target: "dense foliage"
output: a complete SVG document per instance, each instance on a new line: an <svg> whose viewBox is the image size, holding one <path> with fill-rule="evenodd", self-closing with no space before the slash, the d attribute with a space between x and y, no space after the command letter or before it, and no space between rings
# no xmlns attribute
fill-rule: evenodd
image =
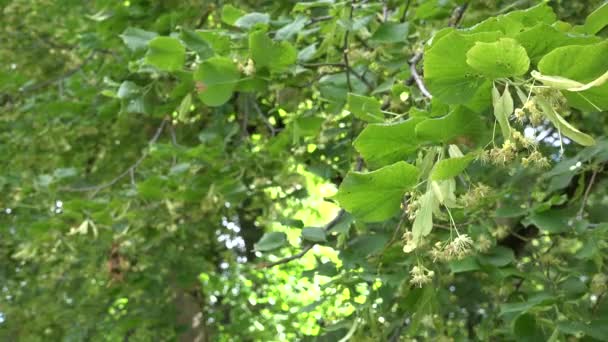
<svg viewBox="0 0 608 342"><path fill-rule="evenodd" d="M460 0L308 1L0 0L0 278L0 339L4 341L284 341L515 340L519 341L608 340L608 272L605 255L608 250L608 115L608 4L601 1L464 1Z"/></svg>

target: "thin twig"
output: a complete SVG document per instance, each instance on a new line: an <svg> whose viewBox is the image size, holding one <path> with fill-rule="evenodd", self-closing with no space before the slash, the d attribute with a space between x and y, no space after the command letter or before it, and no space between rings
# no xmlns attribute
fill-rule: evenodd
<svg viewBox="0 0 608 342"><path fill-rule="evenodd" d="M410 71L414 81L419 89L423 95L424 96L430 99L433 97L426 87L421 77L416 68L417 63L422 59L423 52L420 51L415 54L413 58L409 61L410 65Z"/></svg>
<svg viewBox="0 0 608 342"><path fill-rule="evenodd" d="M254 97L251 102L255 110L261 119L270 131L271 135L274 136L276 135L276 130L274 126L270 123L268 119L262 112L257 102Z"/></svg>
<svg viewBox="0 0 608 342"><path fill-rule="evenodd" d="M316 23L319 22L330 20L334 18L332 15L325 15L327 16L323 16L315 17L311 18L309 22L305 24L308 26Z"/></svg>
<svg viewBox="0 0 608 342"><path fill-rule="evenodd" d="M304 247L299 253L280 259L280 260L268 263L263 263L258 266L258 268L268 268L287 263L293 260L298 259L302 257L306 254L317 244L315 242ZM340 209L336 216L328 223L324 226L323 230L328 233L334 226L338 224L338 223L345 214L344 209Z"/></svg>
<svg viewBox="0 0 608 342"><path fill-rule="evenodd" d="M121 179L126 176L132 173L144 160L147 157L148 153L144 152L133 164L124 171L117 176L111 180L105 183L99 185L77 188L63 188L59 190L70 192L86 192L93 191L93 196L102 189L110 187L115 184ZM169 119L165 118L157 129L153 137L149 140L148 145L154 144L159 138L164 128Z"/></svg>
<svg viewBox="0 0 608 342"><path fill-rule="evenodd" d="M327 62L329 63L300 63L299 65L303 67L325 67L323 66L338 67L345 68L346 66L345 64L341 62L335 63Z"/></svg>
<svg viewBox="0 0 608 342"><path fill-rule="evenodd" d="M407 0L407 2L405 6L404 10L399 21L402 23L405 22L406 17L411 3L411 0Z"/></svg>
<svg viewBox="0 0 608 342"><path fill-rule="evenodd" d="M19 92L24 93L32 92L38 90L43 89L53 84L69 77L79 71L93 58L97 51L92 51L79 65L74 68L69 70L65 73L55 78L51 79L29 86L21 88Z"/></svg>
<svg viewBox="0 0 608 342"><path fill-rule="evenodd" d="M600 169L599 167L598 169L594 169L588 185L585 191L582 201L582 203L577 216L579 220L582 219L585 207L592 187L595 181L597 175Z"/></svg>
<svg viewBox="0 0 608 342"><path fill-rule="evenodd" d="M360 80L365 84L369 91L373 91L374 89L373 85L363 76L365 75L360 74L354 70L351 69L352 74Z"/></svg>
<svg viewBox="0 0 608 342"><path fill-rule="evenodd" d="M410 67L411 77L406 83L409 85L415 82L417 86L425 97L432 99L432 95L431 94L426 87L421 76L416 69L416 65L422 60L423 56L423 51L418 51L409 61ZM468 7L468 3L464 3L464 4L455 8L451 16L450 20L448 24L449 27L457 27L463 17L464 13Z"/></svg>
<svg viewBox="0 0 608 342"><path fill-rule="evenodd" d="M448 24L449 27L457 27L461 21L465 12L468 7L468 3L464 3L463 5L456 7L451 16L450 20Z"/></svg>
<svg viewBox="0 0 608 342"><path fill-rule="evenodd" d="M348 91L351 92L352 90L351 77L350 79L351 68L349 63L348 50L348 46L350 30L346 30L344 37L343 48L343 56L346 76ZM350 4L349 21L349 25L353 24L352 23L354 7L353 4L353 0L351 0Z"/></svg>

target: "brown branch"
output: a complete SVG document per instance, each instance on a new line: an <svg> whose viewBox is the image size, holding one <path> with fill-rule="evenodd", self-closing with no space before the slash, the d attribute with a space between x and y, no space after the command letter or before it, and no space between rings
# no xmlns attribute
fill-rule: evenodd
<svg viewBox="0 0 608 342"><path fill-rule="evenodd" d="M309 22L305 24L308 26L315 24L315 23L330 20L334 18L334 17L330 15L325 15L327 16L323 16L315 17L311 18Z"/></svg>
<svg viewBox="0 0 608 342"><path fill-rule="evenodd" d="M602 167L599 168L594 170L588 185L586 189L583 197L581 206L577 215L578 219L582 219L584 211L591 189L594 184L597 175L601 168Z"/></svg>
<svg viewBox="0 0 608 342"><path fill-rule="evenodd" d="M418 51L409 61L411 76L406 83L406 84L410 85L415 82L417 86L425 97L432 99L432 95L431 94L426 87L421 76L416 69L416 65L422 60L423 56L423 51ZM464 4L455 8L448 23L448 27L457 27L463 17L464 13L468 7L468 3L464 3Z"/></svg>
<svg viewBox="0 0 608 342"><path fill-rule="evenodd" d="M464 3L464 4L455 8L452 14L448 24L449 27L457 27L461 21L465 12L468 7L468 3Z"/></svg>
<svg viewBox="0 0 608 342"><path fill-rule="evenodd" d="M144 161L148 154L146 151L133 164L124 171L117 176L111 180L105 183L99 185L77 188L61 188L60 191L73 192L86 192L93 191L92 197L93 196L102 189L110 187L126 176L132 174L139 165ZM149 140L148 145L154 144L159 138L163 130L169 119L165 118L157 129L153 137Z"/></svg>
<svg viewBox="0 0 608 342"><path fill-rule="evenodd" d="M418 51L409 62L410 66L410 71L413 79L419 89L424 96L430 99L433 97L426 87L421 77L416 68L417 63L422 59L423 53L422 51Z"/></svg>
<svg viewBox="0 0 608 342"><path fill-rule="evenodd" d="M268 263L262 263L258 265L258 268L268 268L287 263L294 260L302 257L310 251L316 244L315 242L304 247L299 253L280 259L280 260ZM325 225L323 229L325 232L329 232L341 219L345 214L344 209L340 209L336 216L329 222Z"/></svg>

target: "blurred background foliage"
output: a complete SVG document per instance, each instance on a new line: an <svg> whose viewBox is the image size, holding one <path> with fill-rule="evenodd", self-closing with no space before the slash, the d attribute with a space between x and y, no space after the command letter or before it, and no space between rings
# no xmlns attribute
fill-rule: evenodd
<svg viewBox="0 0 608 342"><path fill-rule="evenodd" d="M596 138L597 145L585 148L562 140L563 156L558 156L561 138L558 131L545 126L538 144L545 155L554 156L550 170L529 170L518 165L502 168L475 163L465 176L494 188L481 205L453 212L456 220L477 242L483 234L490 244L484 252L451 264L437 265L433 283L420 288L410 285L410 270L418 257L401 251L399 217L375 224L361 223L346 212L326 236L321 229L340 212L334 196L346 173L361 163L351 143L366 125L344 109L349 91L378 98L384 111L400 118L419 110L436 117L447 113L447 105L426 99L412 81L408 62L436 33L452 23L455 9L466 9L459 25L467 28L489 17L532 7L537 1L465 1L455 0L314 1L60 0L0 0L0 262L0 339L7 341L310 341L487 340L608 340L608 301L604 299L608 280L605 262L608 221L606 113L572 113L567 120ZM547 1L560 20L579 26L603 1L556 1ZM309 247L311 251L293 261L269 267L271 263ZM158 40L159 35L180 42L177 46ZM489 119L484 122L487 135L493 131ZM606 29L596 34L605 41Z"/></svg>

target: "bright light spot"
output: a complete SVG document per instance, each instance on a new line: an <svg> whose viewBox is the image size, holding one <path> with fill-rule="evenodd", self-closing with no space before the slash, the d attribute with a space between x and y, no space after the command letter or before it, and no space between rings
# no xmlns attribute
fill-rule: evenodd
<svg viewBox="0 0 608 342"><path fill-rule="evenodd" d="M220 268L222 269L226 269L229 268L229 264L227 262L223 262L220 264Z"/></svg>
<svg viewBox="0 0 608 342"><path fill-rule="evenodd" d="M449 287L449 291L453 293L454 291L455 293L456 287L454 285L450 285Z"/></svg>
<svg viewBox="0 0 608 342"><path fill-rule="evenodd" d="M56 207L58 208L62 208L63 206L63 202L61 200L57 200L55 204Z"/></svg>
<svg viewBox="0 0 608 342"><path fill-rule="evenodd" d="M591 295L590 297L590 301L594 303L597 302L598 298L596 295Z"/></svg>
<svg viewBox="0 0 608 342"><path fill-rule="evenodd" d="M9 215L12 213L12 209L10 208L5 208L5 212L8 216Z"/></svg>
<svg viewBox="0 0 608 342"><path fill-rule="evenodd" d="M380 316L378 319L378 321L382 324L384 324L386 320L385 319L384 317Z"/></svg>
<svg viewBox="0 0 608 342"><path fill-rule="evenodd" d="M526 138L535 139L536 135L536 131L535 128L527 126L524 130L524 135Z"/></svg>
<svg viewBox="0 0 608 342"><path fill-rule="evenodd" d="M583 275L579 277L579 280L584 283L587 282L588 278L588 276L584 275Z"/></svg>
<svg viewBox="0 0 608 342"><path fill-rule="evenodd" d="M409 98L409 93L407 92L402 92L399 96L401 101L404 102L406 102Z"/></svg>

